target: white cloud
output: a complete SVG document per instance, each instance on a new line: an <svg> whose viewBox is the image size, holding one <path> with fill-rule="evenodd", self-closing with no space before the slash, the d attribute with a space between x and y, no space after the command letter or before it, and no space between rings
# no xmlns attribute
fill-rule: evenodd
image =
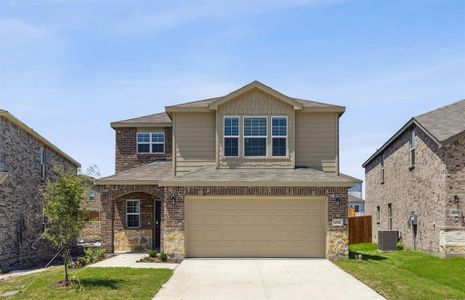
<svg viewBox="0 0 465 300"><path fill-rule="evenodd" d="M121 20L114 25L114 29L120 32L132 33L136 32L140 33L149 32L158 32L182 26L201 19L219 19L223 20L236 19L246 16L261 14L283 9L301 6L312 6L332 4L342 2L347 0L244 0L228 1L206 0L198 0L194 1L157 1L158 7L153 11L148 12L143 9L134 12L125 20Z"/></svg>

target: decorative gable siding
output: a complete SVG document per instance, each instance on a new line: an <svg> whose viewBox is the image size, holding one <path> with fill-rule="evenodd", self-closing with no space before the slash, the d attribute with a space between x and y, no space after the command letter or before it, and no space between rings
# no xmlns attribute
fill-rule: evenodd
<svg viewBox="0 0 465 300"><path fill-rule="evenodd" d="M176 175L199 168L215 164L215 116L215 112L209 112L205 113L175 113L173 121L174 123L174 132L175 154L174 166Z"/></svg>
<svg viewBox="0 0 465 300"><path fill-rule="evenodd" d="M324 171L330 173L338 173L338 113L332 113L296 112L296 166L303 167L308 167Z"/></svg>
<svg viewBox="0 0 465 300"><path fill-rule="evenodd" d="M269 94L257 89L253 89L219 106L216 117L216 131L218 147L217 150L218 164L218 168L294 168L295 162L295 143L294 139L295 135L294 127L295 119L295 114L294 109L291 105L280 100ZM268 116L268 156L257 158L243 158L243 116ZM272 157L271 120L272 116L288 116L288 156L280 158ZM240 153L240 157L224 157L223 120L225 116L240 116L240 136L239 141Z"/></svg>

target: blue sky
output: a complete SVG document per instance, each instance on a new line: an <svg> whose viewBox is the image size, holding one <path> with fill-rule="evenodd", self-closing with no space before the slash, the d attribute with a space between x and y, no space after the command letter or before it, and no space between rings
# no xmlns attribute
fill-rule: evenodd
<svg viewBox="0 0 465 300"><path fill-rule="evenodd" d="M384 1L302 0L169 1L117 0L1 0L0 5L0 107L11 112L86 166L97 164L104 175L112 174L114 169L114 132L108 124L113 121L159 112L167 105L225 94L253 80L258 80L288 95L347 106L347 110L341 119L341 171L364 179L362 163L388 138L413 116L465 98L465 0Z"/></svg>

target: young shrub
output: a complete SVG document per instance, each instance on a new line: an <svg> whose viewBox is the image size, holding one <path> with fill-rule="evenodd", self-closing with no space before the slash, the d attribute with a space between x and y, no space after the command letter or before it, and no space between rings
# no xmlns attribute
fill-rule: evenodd
<svg viewBox="0 0 465 300"><path fill-rule="evenodd" d="M158 254L156 250L152 249L151 250L150 249L148 253L149 257L155 258L156 256L157 258L157 254Z"/></svg>
<svg viewBox="0 0 465 300"><path fill-rule="evenodd" d="M163 253L161 253L160 252L159 257L162 262L166 262L168 258L167 254Z"/></svg>
<svg viewBox="0 0 465 300"><path fill-rule="evenodd" d="M105 250L101 248L91 249L93 248L86 248L84 251L85 254L88 261L88 263L94 263L104 258L105 256Z"/></svg>
<svg viewBox="0 0 465 300"><path fill-rule="evenodd" d="M82 267L86 266L89 262L87 257L77 257L76 260L77 264L81 267Z"/></svg>
<svg viewBox="0 0 465 300"><path fill-rule="evenodd" d="M404 246L403 243L399 242L396 244L396 246L398 251L400 251L404 250Z"/></svg>

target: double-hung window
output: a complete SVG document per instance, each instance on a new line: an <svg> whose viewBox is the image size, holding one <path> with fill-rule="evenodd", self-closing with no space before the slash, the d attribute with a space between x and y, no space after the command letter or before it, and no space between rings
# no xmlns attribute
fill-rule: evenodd
<svg viewBox="0 0 465 300"><path fill-rule="evenodd" d="M287 117L283 116L284 117L272 117L272 156L287 156L287 149L288 123Z"/></svg>
<svg viewBox="0 0 465 300"><path fill-rule="evenodd" d="M138 200L127 200L126 205L126 215L127 227L130 228L139 228L140 226L140 201Z"/></svg>
<svg viewBox="0 0 465 300"><path fill-rule="evenodd" d="M40 150L40 178L43 180L47 179L46 178L46 174L45 155L45 148L41 147Z"/></svg>
<svg viewBox="0 0 465 300"><path fill-rule="evenodd" d="M235 157L239 156L239 117L231 117L227 116L229 117L224 117L224 156L231 156Z"/></svg>
<svg viewBox="0 0 465 300"><path fill-rule="evenodd" d="M162 132L155 132L151 133L137 133L137 153L148 153L161 154L165 152L165 134Z"/></svg>
<svg viewBox="0 0 465 300"><path fill-rule="evenodd" d="M385 180L385 167L384 163L385 165L384 153L382 153L381 156L381 171L380 180L381 184L383 184Z"/></svg>
<svg viewBox="0 0 465 300"><path fill-rule="evenodd" d="M416 159L416 135L415 130L412 130L410 134L410 168L414 168L415 167Z"/></svg>
<svg viewBox="0 0 465 300"><path fill-rule="evenodd" d="M244 137L244 156L249 157L263 157L267 156L267 117L244 117L244 131L243 129Z"/></svg>
<svg viewBox="0 0 465 300"><path fill-rule="evenodd" d="M390 202L388 205L388 230L394 230L392 229L393 225L393 220L392 209L392 205Z"/></svg>

